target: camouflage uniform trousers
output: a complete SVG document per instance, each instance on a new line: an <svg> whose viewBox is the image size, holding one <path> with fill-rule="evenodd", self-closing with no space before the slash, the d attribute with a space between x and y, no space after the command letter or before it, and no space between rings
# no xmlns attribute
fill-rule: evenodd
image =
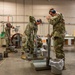
<svg viewBox="0 0 75 75"><path fill-rule="evenodd" d="M33 54L34 48L34 41L32 36L30 35L28 36L26 36L26 40L24 45L24 49L28 49L29 51L29 53Z"/></svg>
<svg viewBox="0 0 75 75"><path fill-rule="evenodd" d="M10 45L10 40L7 36L6 41L6 47L7 49Z"/></svg>
<svg viewBox="0 0 75 75"><path fill-rule="evenodd" d="M64 42L64 38L54 37L54 48L56 56L56 58L60 59L64 58L62 59L65 59L65 55L63 49Z"/></svg>

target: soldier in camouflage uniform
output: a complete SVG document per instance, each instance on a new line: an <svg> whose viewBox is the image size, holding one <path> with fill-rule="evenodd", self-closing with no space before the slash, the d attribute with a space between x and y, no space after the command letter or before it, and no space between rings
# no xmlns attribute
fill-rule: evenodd
<svg viewBox="0 0 75 75"><path fill-rule="evenodd" d="M10 32L11 28L15 28L9 23L7 23L6 26L5 31L6 43L6 47L7 49L10 45L10 41L11 43L10 38Z"/></svg>
<svg viewBox="0 0 75 75"><path fill-rule="evenodd" d="M39 36L37 39L37 48L42 48L43 42L42 44L42 40Z"/></svg>
<svg viewBox="0 0 75 75"><path fill-rule="evenodd" d="M53 8L51 9L50 9L49 13L51 16L52 17L48 16L47 19L52 26L53 24L53 32L51 34L51 38L53 35L54 43L54 47L56 55L56 58L61 59L65 59L65 55L63 49L64 42L65 32L65 23L63 17L61 13L56 13L56 12Z"/></svg>
<svg viewBox="0 0 75 75"><path fill-rule="evenodd" d="M25 43L23 47L23 49L26 49L24 50L28 49L30 54L33 54L34 48L34 40L36 37L38 29L38 26L37 25L41 23L37 22L36 22L35 18L33 16L29 16L29 21L30 21L26 27L25 31L24 32L26 39L25 38Z"/></svg>
<svg viewBox="0 0 75 75"><path fill-rule="evenodd" d="M37 42L37 48L41 48L43 43L42 44L42 39L41 38L37 36L38 26L38 25L42 23L42 20L40 19L38 19L34 25L34 33L35 31L34 36L34 38L35 46Z"/></svg>

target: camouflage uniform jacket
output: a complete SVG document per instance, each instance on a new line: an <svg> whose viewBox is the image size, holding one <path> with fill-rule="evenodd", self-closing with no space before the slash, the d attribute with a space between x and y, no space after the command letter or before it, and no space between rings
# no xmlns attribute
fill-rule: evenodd
<svg viewBox="0 0 75 75"><path fill-rule="evenodd" d="M7 27L5 29L5 36L9 38L10 38L10 29L11 28Z"/></svg>
<svg viewBox="0 0 75 75"><path fill-rule="evenodd" d="M50 18L49 21L50 24L53 25L53 31L51 35L54 37L64 37L65 36L64 32L65 34L65 24L62 14L58 14L55 16Z"/></svg>
<svg viewBox="0 0 75 75"><path fill-rule="evenodd" d="M28 36L32 34L30 33L34 34L34 37L37 33L38 28L36 24L35 26L35 24L30 22L29 24L28 22L28 26L27 24L26 28L24 32L26 36Z"/></svg>
<svg viewBox="0 0 75 75"><path fill-rule="evenodd" d="M34 27L33 23L29 22L31 23L28 23L24 32L26 36L29 36L33 31L33 25Z"/></svg>

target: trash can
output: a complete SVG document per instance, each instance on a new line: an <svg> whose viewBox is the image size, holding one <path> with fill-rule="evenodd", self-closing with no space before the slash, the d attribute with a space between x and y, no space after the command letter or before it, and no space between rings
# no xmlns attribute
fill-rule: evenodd
<svg viewBox="0 0 75 75"><path fill-rule="evenodd" d="M59 74L57 75L62 74L62 70L64 65L63 59L53 59L55 60L50 60L51 69L51 73L55 74Z"/></svg>

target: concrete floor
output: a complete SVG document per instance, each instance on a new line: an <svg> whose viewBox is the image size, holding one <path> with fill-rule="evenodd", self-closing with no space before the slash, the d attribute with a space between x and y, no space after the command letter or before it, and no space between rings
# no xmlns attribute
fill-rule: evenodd
<svg viewBox="0 0 75 75"><path fill-rule="evenodd" d="M35 70L31 65L31 61L22 60L20 57L21 55L21 51L20 49L18 53L9 53L9 57L8 58L4 58L4 60L0 61L0 75L54 75L49 71L51 70L41 71L35 71ZM75 52L67 52L65 53L66 55L66 70L63 70L62 75L75 75ZM71 50L71 47L67 47L64 49L68 49ZM51 57L53 56L54 58L54 54L52 51L51 54L52 52ZM4 49L2 49L4 48L0 49L0 53L2 50L2 53Z"/></svg>

